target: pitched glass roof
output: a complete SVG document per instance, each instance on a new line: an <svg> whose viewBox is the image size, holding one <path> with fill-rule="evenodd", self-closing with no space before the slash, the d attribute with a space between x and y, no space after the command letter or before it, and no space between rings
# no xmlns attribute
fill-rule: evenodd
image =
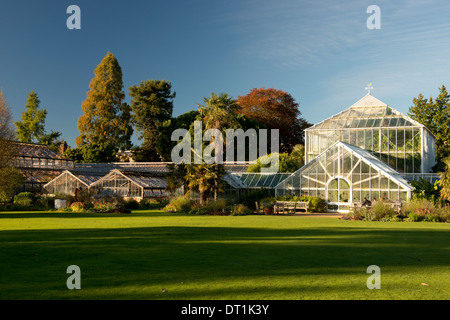
<svg viewBox="0 0 450 320"><path fill-rule="evenodd" d="M235 176L239 177L240 181L241 181L245 188L274 188L277 184L291 175L291 173L242 173L240 174L236 174Z"/></svg>
<svg viewBox="0 0 450 320"><path fill-rule="evenodd" d="M289 177L295 176L308 168L316 163L316 161L329 150L341 146L346 149L371 167L378 171L385 176L391 179L404 188L408 190L412 190L412 188L409 184L407 180L401 176L398 172L374 156L365 150L359 148L341 141L337 141L332 145L311 161L295 172ZM278 184L275 188L281 188L288 179L285 179ZM329 160L334 160L332 159L326 159Z"/></svg>
<svg viewBox="0 0 450 320"><path fill-rule="evenodd" d="M390 107L372 96L368 94L349 108L305 130L307 131L316 130L323 130L353 128L365 128L388 127L425 127L409 117Z"/></svg>

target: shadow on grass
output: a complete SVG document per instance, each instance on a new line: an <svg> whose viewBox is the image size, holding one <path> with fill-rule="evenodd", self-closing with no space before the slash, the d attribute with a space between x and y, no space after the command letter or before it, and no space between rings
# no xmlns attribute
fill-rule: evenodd
<svg viewBox="0 0 450 320"><path fill-rule="evenodd" d="M236 294L260 297L270 294L265 279L286 277L286 281L279 290L284 290L288 300L296 297L289 295L297 278L304 277L327 277L331 274L337 278L350 277L359 269L363 280L361 287L365 287L366 269L369 265L376 264L384 270L409 270L418 271L428 267L447 268L450 262L449 256L450 230L434 229L396 229L341 227L282 229L213 227L190 227L169 226L157 227L110 229L26 230L0 232L0 299L59 299L62 295L67 298L74 297L65 286L67 266L74 264L81 267L84 291L75 298L102 299L137 299L158 297L156 289L182 283L195 284L196 289L189 285L178 290L176 295L166 295L165 298L189 299L222 299L224 294L233 296L233 289ZM344 284L340 280L328 286L338 294L338 288ZM253 285L245 282L259 279ZM311 290L320 290L320 285Z"/></svg>
<svg viewBox="0 0 450 320"><path fill-rule="evenodd" d="M135 217L150 216L154 217L163 216L184 216L187 214L165 212L161 210L132 210L132 213L101 213L79 212L46 211L20 211L0 212L0 219L31 218L80 218L78 217L88 218L90 217L95 218L108 217L106 218L117 217Z"/></svg>

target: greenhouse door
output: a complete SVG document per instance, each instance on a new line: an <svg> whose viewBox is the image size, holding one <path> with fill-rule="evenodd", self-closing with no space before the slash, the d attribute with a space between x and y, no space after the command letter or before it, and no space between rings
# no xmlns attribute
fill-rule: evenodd
<svg viewBox="0 0 450 320"><path fill-rule="evenodd" d="M351 190L350 185L346 179L340 178L333 178L328 182L327 187L327 196L328 210L334 212L348 212L350 208Z"/></svg>

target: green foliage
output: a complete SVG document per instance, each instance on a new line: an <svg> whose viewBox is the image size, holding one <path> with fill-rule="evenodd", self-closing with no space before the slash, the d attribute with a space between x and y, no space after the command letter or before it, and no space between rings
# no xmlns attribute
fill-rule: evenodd
<svg viewBox="0 0 450 320"><path fill-rule="evenodd" d="M122 71L120 66L117 60L112 53L108 52L94 71L95 77L91 80L86 100L82 104L82 108L83 114L79 117L77 126L80 131L80 135L76 139L76 143L78 147L88 144L96 144L95 149L103 150L112 148L117 150L122 149L127 149L132 146L131 139L133 131L131 124L131 116L130 107L125 101L125 94L123 90ZM90 155L89 159L97 159L94 155ZM103 158L103 163L107 160Z"/></svg>
<svg viewBox="0 0 450 320"><path fill-rule="evenodd" d="M251 210L246 206L242 204L237 204L232 206L231 215L239 215L237 216L244 215L248 215L252 214L252 210Z"/></svg>
<svg viewBox="0 0 450 320"><path fill-rule="evenodd" d="M371 220L374 220L379 221L388 219L392 218L397 215L396 214L396 213L392 207L388 204L381 200L380 200L373 204L371 211L370 209L371 216Z"/></svg>
<svg viewBox="0 0 450 320"><path fill-rule="evenodd" d="M72 203L70 207L73 212L83 212L85 208L85 207L84 203L80 202L75 202L73 203Z"/></svg>
<svg viewBox="0 0 450 320"><path fill-rule="evenodd" d="M351 212L344 216L344 219L353 220L378 221L403 221L418 222L422 221L427 222L445 222L450 220L450 212L448 207L443 207L436 204L433 201L425 199L412 199L412 200L404 204L399 212L394 211L389 204L382 201L377 201L372 208L356 208Z"/></svg>
<svg viewBox="0 0 450 320"><path fill-rule="evenodd" d="M318 197L308 197L309 205L308 207L311 212L322 213L327 211L327 206L326 201Z"/></svg>
<svg viewBox="0 0 450 320"><path fill-rule="evenodd" d="M440 89L439 87L440 93L434 100L431 96L428 100L421 94L416 98L413 99L413 106L410 107L408 115L415 120L427 127L436 137L436 160L439 162L446 157L450 156L450 146L447 141L450 141L450 132L448 129L450 126L450 96L447 91L446 87L443 84Z"/></svg>
<svg viewBox="0 0 450 320"><path fill-rule="evenodd" d="M25 206L31 206L33 203L35 199L35 197L33 193L29 192L24 192L17 194L14 198L14 204Z"/></svg>
<svg viewBox="0 0 450 320"><path fill-rule="evenodd" d="M313 213L322 213L327 211L327 204L325 200L318 197L309 196L287 195L275 198L275 200L282 201L291 201L304 202L308 202L308 210Z"/></svg>
<svg viewBox="0 0 450 320"><path fill-rule="evenodd" d="M164 207L164 206L168 204L168 201L165 199L161 200L153 199L142 199L139 203L139 209L143 210L148 209L160 209Z"/></svg>
<svg viewBox="0 0 450 320"><path fill-rule="evenodd" d="M64 156L69 159L73 160L76 163L80 163L84 162L83 152L82 148L78 148L78 147L76 148L72 148L68 149L64 152Z"/></svg>
<svg viewBox="0 0 450 320"><path fill-rule="evenodd" d="M71 159L77 163L102 163L113 162L117 160L116 156L118 151L117 147L112 143L106 142L102 144L96 143L85 144L80 147L75 148L66 150L64 154L67 158Z"/></svg>
<svg viewBox="0 0 450 320"><path fill-rule="evenodd" d="M17 169L13 167L7 166L0 169L0 203L5 203L11 201L16 191L16 188L23 184L25 180L23 174Z"/></svg>
<svg viewBox="0 0 450 320"><path fill-rule="evenodd" d="M415 180L410 182L411 186L414 187L412 194L413 199L423 199L430 200L434 202L436 202L440 200L440 194L441 188L438 182L434 184L422 178L419 178L419 180Z"/></svg>
<svg viewBox="0 0 450 320"><path fill-rule="evenodd" d="M192 201L188 197L182 196L172 198L169 204L165 207L165 211L171 211L185 213L189 213L191 209Z"/></svg>
<svg viewBox="0 0 450 320"><path fill-rule="evenodd" d="M256 202L261 201L262 199L270 197L270 191L267 189L256 189L251 191L251 192L240 197L239 202L251 209L254 210L256 209Z"/></svg>
<svg viewBox="0 0 450 320"><path fill-rule="evenodd" d="M161 157L156 150L160 136L160 127L167 121L171 119L173 108L173 100L176 96L175 92L172 93L172 84L164 80L149 80L130 87L132 119L135 126L140 134L138 140L144 140L140 148L135 150L134 161L160 161Z"/></svg>
<svg viewBox="0 0 450 320"><path fill-rule="evenodd" d="M26 106L25 104L26 111L22 113L21 120L14 123L16 124L17 130L17 138L22 142L37 142L46 145L57 153L59 145L63 142L59 139L62 133L51 131L50 135L45 133L45 121L47 114L46 109L40 110L40 101L37 94L33 91L28 95Z"/></svg>
<svg viewBox="0 0 450 320"><path fill-rule="evenodd" d="M442 200L446 201L450 201L450 157L445 157L447 158L442 159L442 161L445 165L445 167L444 171L440 173L440 180L437 181L437 186L441 188L440 191L440 196Z"/></svg>
<svg viewBox="0 0 450 320"><path fill-rule="evenodd" d="M217 200L209 200L204 206L210 214L223 214L227 213L225 212L227 205L225 200L221 199Z"/></svg>
<svg viewBox="0 0 450 320"><path fill-rule="evenodd" d="M36 142L44 133L45 120L47 113L46 109L39 110L40 105L40 101L37 94L33 90L28 96L26 106L25 104L26 111L22 113L21 121L14 122L17 128L17 136L20 142Z"/></svg>
<svg viewBox="0 0 450 320"><path fill-rule="evenodd" d="M290 157L296 161L299 168L303 166L304 165L305 155L305 146L302 144L298 144L296 145L295 145L290 155Z"/></svg>
<svg viewBox="0 0 450 320"><path fill-rule="evenodd" d="M256 163L252 164L248 167L247 172L261 172L261 168L267 168L271 166L271 163L268 161L271 159L275 161L276 160L278 165L278 172L287 173L294 172L301 167L301 163L297 156L293 156L286 153L278 154L278 160L276 158L277 154L271 154L263 156L257 159ZM262 164L267 163L269 164Z"/></svg>
<svg viewBox="0 0 450 320"><path fill-rule="evenodd" d="M115 203L109 202L105 200L98 200L94 202L93 205L92 211L95 212L109 213L112 212L117 209L117 204Z"/></svg>

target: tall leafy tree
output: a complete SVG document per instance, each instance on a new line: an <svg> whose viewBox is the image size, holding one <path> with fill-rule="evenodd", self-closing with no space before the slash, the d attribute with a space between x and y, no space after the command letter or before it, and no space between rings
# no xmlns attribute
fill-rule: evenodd
<svg viewBox="0 0 450 320"><path fill-rule="evenodd" d="M17 130L17 138L22 142L35 142L39 140L41 136L45 133L45 121L47 113L46 109L40 109L40 101L37 94L33 90L28 96L27 101L25 106L26 110L25 112L22 112L21 120L14 123L16 124Z"/></svg>
<svg viewBox="0 0 450 320"><path fill-rule="evenodd" d="M17 187L23 183L23 176L13 165L14 159L18 154L17 144L12 143L16 136L13 124L11 112L7 104L6 99L2 91L0 91L0 170L0 202L5 202L10 200L14 194Z"/></svg>
<svg viewBox="0 0 450 320"><path fill-rule="evenodd" d="M130 107L125 101L125 94L123 89L122 70L117 60L112 53L108 52L94 71L94 77L90 83L86 99L81 106L83 113L78 120L78 127L80 134L76 139L76 143L79 148L85 145L96 145L95 149L106 150L111 150L112 154L97 160L105 162L112 158L119 149L127 149L132 146L131 139L133 131L131 123L131 116Z"/></svg>
<svg viewBox="0 0 450 320"><path fill-rule="evenodd" d="M51 133L47 134L45 128L45 122L48 110L39 108L41 102L36 92L33 91L29 93L25 107L26 111L22 113L21 120L15 122L17 130L17 137L20 142L37 142L48 146L55 151L58 151L58 147L62 142L61 138L61 133L57 131L51 131Z"/></svg>
<svg viewBox="0 0 450 320"><path fill-rule="evenodd" d="M280 151L290 153L296 144L303 144L303 130L312 125L301 117L301 113L299 109L299 105L291 95L284 91L272 88L254 88L247 94L243 96L238 96L237 103L241 108L237 111L248 117L266 125L270 129L279 129L280 139Z"/></svg>
<svg viewBox="0 0 450 320"><path fill-rule="evenodd" d="M431 96L428 100L421 94L416 98L413 99L413 106L410 106L408 114L411 118L426 126L435 136L436 142L436 159L439 165L438 166L441 171L445 166L442 160L450 155L450 96L445 86L443 84L439 89L440 91L438 96L434 99Z"/></svg>
<svg viewBox="0 0 450 320"><path fill-rule="evenodd" d="M157 148L158 141L161 137L160 129L167 121L171 119L173 110L173 100L176 96L176 92L172 92L172 86L170 82L163 80L147 80L137 85L132 86L129 88L131 99L131 107L133 123L140 134L138 138L143 142L135 157L135 161L161 161L162 156L157 152Z"/></svg>

